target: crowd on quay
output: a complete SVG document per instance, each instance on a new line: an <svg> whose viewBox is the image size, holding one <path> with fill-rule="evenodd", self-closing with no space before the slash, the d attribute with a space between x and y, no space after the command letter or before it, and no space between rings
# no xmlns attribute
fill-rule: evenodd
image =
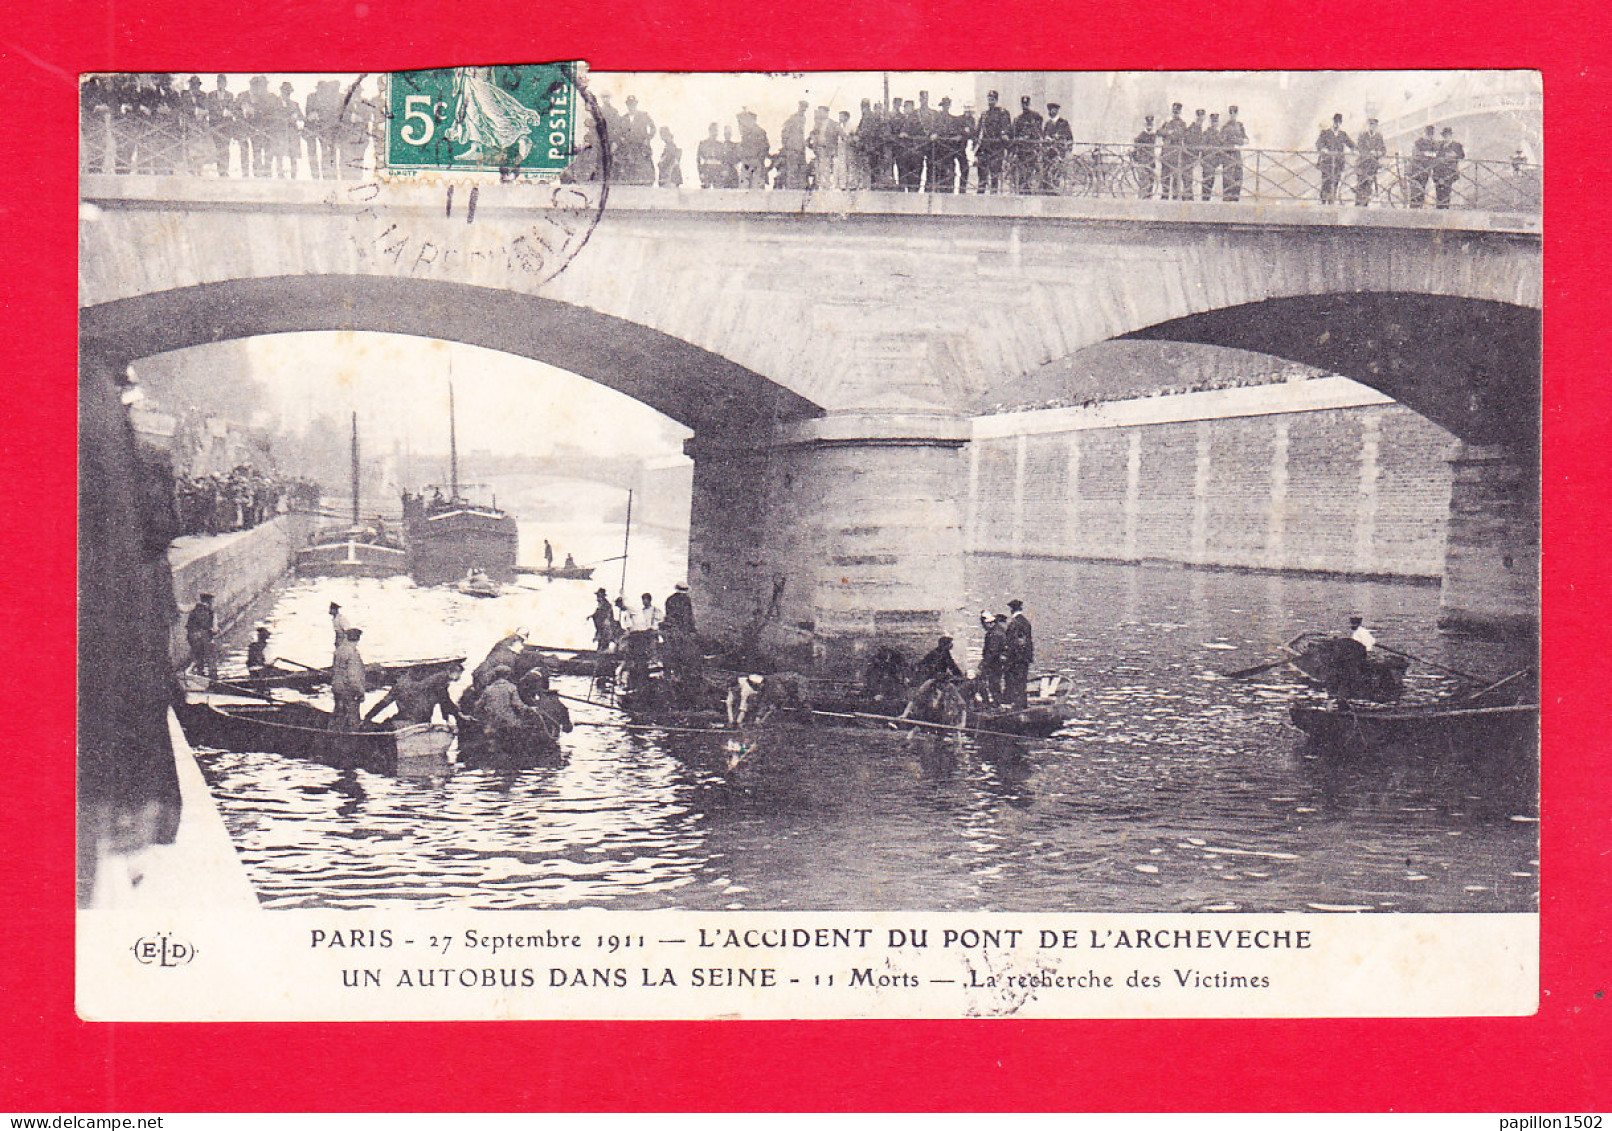
<svg viewBox="0 0 1612 1131"><path fill-rule="evenodd" d="M213 535L252 528L290 510L314 509L319 505L321 490L317 484L305 479L284 480L262 474L245 465L239 465L226 475L176 475L174 480L175 500L180 535Z"/></svg>
<svg viewBox="0 0 1612 1131"><path fill-rule="evenodd" d="M375 106L355 89L335 79L320 80L305 100L298 100L291 82L282 82L276 92L265 75L252 76L245 90L231 91L228 76L217 74L209 91L200 75L192 75L181 89L174 74L128 73L87 77L80 86L81 170L92 172L298 178L303 161L313 178L352 179L361 176L377 118Z"/></svg>

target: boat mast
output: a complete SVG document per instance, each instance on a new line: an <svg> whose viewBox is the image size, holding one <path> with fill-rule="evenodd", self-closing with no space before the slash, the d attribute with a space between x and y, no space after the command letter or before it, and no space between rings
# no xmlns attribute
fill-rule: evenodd
<svg viewBox="0 0 1612 1131"><path fill-rule="evenodd" d="M626 523L622 561L622 574L620 588L617 596L624 599L627 575L628 553L630 542L631 520L633 496L633 490L629 489L627 504Z"/></svg>
<svg viewBox="0 0 1612 1131"><path fill-rule="evenodd" d="M451 372L451 353L449 366L450 370L449 393L450 421L450 461L451 499L458 499L459 491L454 394Z"/></svg>
<svg viewBox="0 0 1612 1131"><path fill-rule="evenodd" d="M351 484L352 506L352 525L357 526L360 522L360 473L358 427L357 414L355 410L351 417Z"/></svg>

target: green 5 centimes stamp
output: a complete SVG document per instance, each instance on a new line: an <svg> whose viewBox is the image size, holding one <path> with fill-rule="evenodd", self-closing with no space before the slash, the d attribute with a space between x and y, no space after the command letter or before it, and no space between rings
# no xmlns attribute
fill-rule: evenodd
<svg viewBox="0 0 1612 1131"><path fill-rule="evenodd" d="M392 73L384 79L385 132L384 169L391 174L436 171L491 171L507 176L555 177L565 170L574 156L579 90L577 80L580 63L555 63L433 69Z"/></svg>

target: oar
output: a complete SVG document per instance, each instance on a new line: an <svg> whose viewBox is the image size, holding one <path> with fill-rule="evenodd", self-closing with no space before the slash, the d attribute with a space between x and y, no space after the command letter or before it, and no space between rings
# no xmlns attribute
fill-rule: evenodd
<svg viewBox="0 0 1612 1131"><path fill-rule="evenodd" d="M1285 657L1277 660L1229 672L1223 673L1226 678L1241 679L1264 673L1289 662L1289 658Z"/></svg>
<svg viewBox="0 0 1612 1131"><path fill-rule="evenodd" d="M247 697L258 698L270 703L280 703L268 692L215 679L209 682L214 685L224 688Z"/></svg>
<svg viewBox="0 0 1612 1131"><path fill-rule="evenodd" d="M1377 647L1383 651L1433 668L1459 677L1480 685L1487 681L1487 677L1479 677L1423 658L1379 643Z"/></svg>
<svg viewBox="0 0 1612 1131"><path fill-rule="evenodd" d="M278 656L277 660L292 664L307 671L321 674L325 673L326 669L316 668L291 658L283 656Z"/></svg>

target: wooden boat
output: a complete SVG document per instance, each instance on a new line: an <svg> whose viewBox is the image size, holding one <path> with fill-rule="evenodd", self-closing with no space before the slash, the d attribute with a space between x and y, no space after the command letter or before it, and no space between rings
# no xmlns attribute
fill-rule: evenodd
<svg viewBox="0 0 1612 1131"><path fill-rule="evenodd" d="M330 669L293 668L276 665L258 674L247 673L224 675L210 686L209 690L225 692L241 689L258 692L289 690L310 693L330 683ZM455 664L464 664L464 657L446 657L381 664L366 664L367 688L372 691L389 687L406 672L417 669L433 674L440 672Z"/></svg>
<svg viewBox="0 0 1612 1131"><path fill-rule="evenodd" d="M404 495L403 505L409 571L419 585L453 583L475 567L483 570L498 582L513 581L518 552L519 536L516 518L495 506L473 502L461 495L458 469L455 416L451 378L449 388L450 424L450 489L446 499L438 492L429 500L420 495Z"/></svg>
<svg viewBox="0 0 1612 1131"><path fill-rule="evenodd" d="M345 577L389 577L407 574L407 553L401 546L369 527L357 526L320 535L314 544L296 552L296 570L300 576Z"/></svg>
<svg viewBox="0 0 1612 1131"><path fill-rule="evenodd" d="M191 744L241 752L262 752L302 758L345 768L358 768L381 774L416 773L447 769L455 736L455 728L442 724L422 724L394 729L366 722L358 731L331 730L332 714L303 703L236 703L224 705L204 702L186 702L175 707L180 722Z"/></svg>
<svg viewBox="0 0 1612 1131"><path fill-rule="evenodd" d="M472 569L466 575L454 588L462 594L480 598L498 597L502 591L502 586L485 572L479 569Z"/></svg>
<svg viewBox="0 0 1612 1131"><path fill-rule="evenodd" d="M1317 706L1293 703L1289 712L1293 723L1307 734L1316 747L1337 752L1361 752L1390 747L1430 748L1481 755L1486 753L1525 754L1538 749L1539 704L1533 703L1492 706L1435 705L1407 708Z"/></svg>
<svg viewBox="0 0 1612 1131"><path fill-rule="evenodd" d="M350 526L320 532L311 545L296 552L295 567L300 576L355 577L389 577L407 573L408 556L401 543L389 534L380 520L367 524L361 521L358 423L356 411L352 415L351 450L351 484L352 512Z"/></svg>
<svg viewBox="0 0 1612 1131"><path fill-rule="evenodd" d="M1539 696L1536 676L1530 671L1519 671L1472 693L1454 696L1423 706L1389 708L1353 705L1324 707L1296 702L1290 708L1290 717L1316 747L1335 752L1362 752L1394 747L1418 747L1477 757L1489 755L1534 757L1538 750Z"/></svg>
<svg viewBox="0 0 1612 1131"><path fill-rule="evenodd" d="M523 566L517 566L514 572L522 575L537 576L552 579L587 580L593 577L595 567L569 566L554 566L542 568Z"/></svg>

